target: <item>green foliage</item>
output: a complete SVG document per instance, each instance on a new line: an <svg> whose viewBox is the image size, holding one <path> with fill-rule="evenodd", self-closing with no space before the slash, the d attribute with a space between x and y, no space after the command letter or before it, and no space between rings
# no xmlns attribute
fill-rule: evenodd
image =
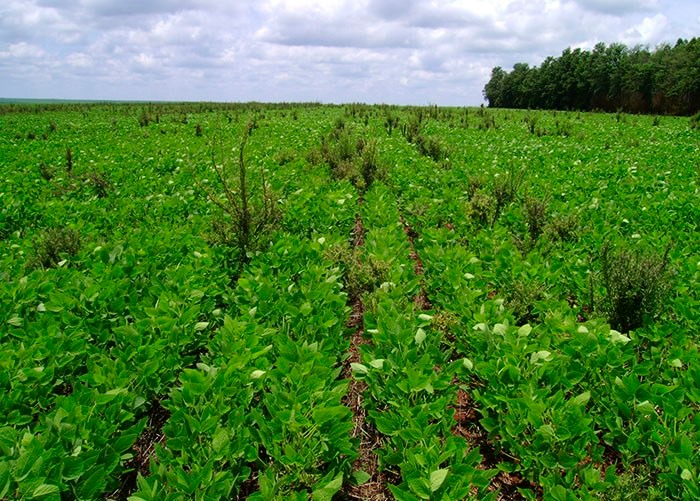
<svg viewBox="0 0 700 501"><path fill-rule="evenodd" d="M489 82L484 87L483 94L491 107L528 109L591 110L617 111L616 120L624 119L622 111L634 113L691 114L698 112L700 100L700 81L697 77L696 62L700 56L700 37L689 40L679 39L676 45L662 44L652 51L641 46L630 47L617 43L606 45L600 42L591 50L566 48L559 57L548 57L538 68L517 62L509 73L498 67L493 68ZM570 126L558 123L557 135L570 135ZM530 133L535 134L535 122L529 122ZM658 116L654 119L653 126L659 125Z"/></svg>
<svg viewBox="0 0 700 501"><path fill-rule="evenodd" d="M634 249L614 249L607 243L601 250L601 272L605 296L603 300L603 309L611 326L615 329L624 332L639 328L643 325L646 317L652 317L663 310L671 290L671 276L668 267L669 246L663 256L657 256Z"/></svg>
<svg viewBox="0 0 700 501"><path fill-rule="evenodd" d="M328 499L355 497L359 489L398 499L496 499L519 494L527 499L622 498L698 499L698 421L700 249L696 237L699 152L687 119L666 117L652 130L652 117L574 113L478 109L223 103L0 105L0 238L0 499ZM242 264L232 215L204 195L209 192L228 207L230 194L241 211L241 192L247 191L252 222L267 192L280 218L250 246ZM644 290L659 298L653 313L642 314L643 327L629 332L608 320L609 299L626 291ZM436 138L449 153L449 170L399 134L411 122L413 138ZM608 238L630 243L607 252L609 288L592 256ZM353 179L335 176L319 145L326 143L330 161L348 155ZM663 258L641 250L670 239L675 245ZM213 144L196 137L196 124L228 140ZM556 134L557 124L570 124L576 141ZM102 173L107 184L102 199L92 176ZM75 158L70 176L63 169L67 148ZM43 271L37 255L46 240L47 265ZM136 120L145 110L153 121L143 129ZM396 124L391 136L386 129L387 108ZM520 166L527 166L527 192L522 186ZM498 122L497 130L477 127L481 121ZM218 219L222 241L210 236ZM43 181L41 164L54 176ZM592 309L589 292L602 301Z"/></svg>

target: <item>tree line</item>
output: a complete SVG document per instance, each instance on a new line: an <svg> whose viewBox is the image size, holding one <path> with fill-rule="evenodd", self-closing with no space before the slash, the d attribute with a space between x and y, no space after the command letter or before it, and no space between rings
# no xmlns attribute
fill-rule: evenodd
<svg viewBox="0 0 700 501"><path fill-rule="evenodd" d="M630 48L620 43L607 44L599 43L591 50L566 48L559 58L550 56L538 67L531 67L525 63L516 63L511 71L507 72L500 67L493 68L489 82L484 87L483 94L490 107L539 109L623 111L634 113L652 113L682 115L690 115L700 111L700 37L689 40L679 39L675 45L662 44L652 51L645 47L637 46Z"/></svg>

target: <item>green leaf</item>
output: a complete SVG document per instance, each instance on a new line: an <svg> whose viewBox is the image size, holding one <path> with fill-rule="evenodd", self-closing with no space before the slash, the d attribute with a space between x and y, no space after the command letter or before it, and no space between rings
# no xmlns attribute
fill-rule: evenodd
<svg viewBox="0 0 700 501"><path fill-rule="evenodd" d="M430 492L428 489L428 485L427 481L423 478L418 476L415 472L413 475L408 477L405 479L409 486L412 492L417 495L421 499L430 499Z"/></svg>
<svg viewBox="0 0 700 501"><path fill-rule="evenodd" d="M692 472L687 469L683 469L683 470L680 475L682 479L688 481L692 480L693 477Z"/></svg>
<svg viewBox="0 0 700 501"><path fill-rule="evenodd" d="M467 369L472 371L474 366L473 363L470 359L465 357L463 360L463 366Z"/></svg>
<svg viewBox="0 0 700 501"><path fill-rule="evenodd" d="M369 364L373 367L377 369L382 369L384 364L385 359L376 359L369 362Z"/></svg>
<svg viewBox="0 0 700 501"><path fill-rule="evenodd" d="M382 416L378 416L374 419L377 430L381 433L385 435L391 436L397 434L398 428L395 422L389 418Z"/></svg>
<svg viewBox="0 0 700 501"><path fill-rule="evenodd" d="M627 344L631 340L628 336L624 335L617 331L611 329L609 334L609 338L612 343L615 344L621 343L622 344Z"/></svg>
<svg viewBox="0 0 700 501"><path fill-rule="evenodd" d="M250 378L253 379L258 379L264 375L265 373L266 375L266 371L262 370L255 370L251 373Z"/></svg>
<svg viewBox="0 0 700 501"><path fill-rule="evenodd" d="M80 477L84 470L84 463L82 459L83 458L70 456L63 459L63 466L62 477L63 481L69 481L74 480Z"/></svg>
<svg viewBox="0 0 700 501"><path fill-rule="evenodd" d="M104 467L93 468L92 473L82 480L79 485L78 494L80 498L94 499L104 489L107 479L105 472Z"/></svg>
<svg viewBox="0 0 700 501"><path fill-rule="evenodd" d="M115 388L117 389L107 390L104 394L100 394L96 396L95 400L97 404L105 404L110 402L118 396L127 394L127 388Z"/></svg>
<svg viewBox="0 0 700 501"><path fill-rule="evenodd" d="M590 391L585 391L572 399L572 402L577 405L586 405L590 399L591 395Z"/></svg>
<svg viewBox="0 0 700 501"><path fill-rule="evenodd" d="M359 471L354 471L352 474L353 480L355 485L362 485L369 481L371 479L371 475L366 472L362 470L357 470Z"/></svg>
<svg viewBox="0 0 700 501"><path fill-rule="evenodd" d="M0 462L0 499L5 499L6 495L9 490L10 484L10 470L9 463L5 461Z"/></svg>
<svg viewBox="0 0 700 501"><path fill-rule="evenodd" d="M525 324L518 329L518 335L524 337L528 336L531 332L532 328L529 324Z"/></svg>
<svg viewBox="0 0 700 501"><path fill-rule="evenodd" d="M361 374L366 374L370 371L369 370L365 365L358 363L351 363L351 368L354 373Z"/></svg>
<svg viewBox="0 0 700 501"><path fill-rule="evenodd" d="M544 362L551 360L551 352L550 352L546 350L540 350L542 351L535 352L531 354L530 362L534 364L539 362L542 361L546 361Z"/></svg>
<svg viewBox="0 0 700 501"><path fill-rule="evenodd" d="M645 415L649 415L657 413L656 412L654 405L650 402L648 401L644 401L635 405L636 409L641 413Z"/></svg>
<svg viewBox="0 0 700 501"><path fill-rule="evenodd" d="M60 491L57 485L47 484L42 484L35 489L31 497L38 498L42 496L47 496L50 494L55 494Z"/></svg>
<svg viewBox="0 0 700 501"><path fill-rule="evenodd" d="M209 326L209 322L197 322L195 325L195 331L202 331L206 329Z"/></svg>
<svg viewBox="0 0 700 501"><path fill-rule="evenodd" d="M300 307L300 311L303 316L307 316L311 313L313 309L310 303L306 302Z"/></svg>
<svg viewBox="0 0 700 501"><path fill-rule="evenodd" d="M421 345L425 340L426 339L426 335L425 331L421 328L418 328L414 338L417 345Z"/></svg>
<svg viewBox="0 0 700 501"><path fill-rule="evenodd" d="M44 496L57 493L60 491L59 487L55 485L49 484L42 484L37 487L34 491L32 497L35 498Z"/></svg>
<svg viewBox="0 0 700 501"><path fill-rule="evenodd" d="M331 501L334 495L342 488L343 480L343 473L341 472L332 480L320 488L316 489L312 492L312 499L315 501Z"/></svg>
<svg viewBox="0 0 700 501"><path fill-rule="evenodd" d="M323 424L335 420L341 421L349 412L347 407L340 405L339 406L321 407L314 409L313 414L313 419L319 424Z"/></svg>
<svg viewBox="0 0 700 501"><path fill-rule="evenodd" d="M7 319L7 323L13 326L17 327L21 327L23 323L23 319L17 315L13 315L8 321Z"/></svg>
<svg viewBox="0 0 700 501"><path fill-rule="evenodd" d="M214 452L220 452L229 441L229 436L226 430L222 428L218 429L213 436L212 443L212 448Z"/></svg>
<svg viewBox="0 0 700 501"><path fill-rule="evenodd" d="M440 489L446 478L449 472L448 468L440 469L432 472L430 476L430 484L431 492L434 492Z"/></svg>

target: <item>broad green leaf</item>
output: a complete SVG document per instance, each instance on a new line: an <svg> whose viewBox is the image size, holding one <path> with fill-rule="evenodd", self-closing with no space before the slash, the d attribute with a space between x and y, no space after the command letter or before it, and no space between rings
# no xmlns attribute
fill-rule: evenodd
<svg viewBox="0 0 700 501"><path fill-rule="evenodd" d="M85 465L82 458L78 457L68 456L63 459L63 464L62 479L65 481L75 480L81 476L84 470Z"/></svg>
<svg viewBox="0 0 700 501"><path fill-rule="evenodd" d="M357 470L352 473L353 480L355 485L362 485L369 481L371 479L371 475L370 475L366 472L362 470Z"/></svg>
<svg viewBox="0 0 700 501"><path fill-rule="evenodd" d="M337 405L339 406L319 407L313 410L313 419L319 424L323 424L335 420L339 422L343 420L349 413L348 408L342 405Z"/></svg>
<svg viewBox="0 0 700 501"><path fill-rule="evenodd" d="M58 486L50 484L42 484L37 487L34 491L32 497L36 498L56 493L58 493L60 490Z"/></svg>
<svg viewBox="0 0 700 501"><path fill-rule="evenodd" d="M531 356L530 360L532 364L538 363L541 361L549 361L551 358L552 353L546 350L543 350L532 353Z"/></svg>
<svg viewBox="0 0 700 501"><path fill-rule="evenodd" d="M197 322L195 325L195 331L202 331L206 329L209 326L209 322Z"/></svg>
<svg viewBox="0 0 700 501"><path fill-rule="evenodd" d="M612 343L615 344L621 343L622 344L627 344L631 340L628 336L624 335L617 331L611 329L609 334L609 338Z"/></svg>
<svg viewBox="0 0 700 501"><path fill-rule="evenodd" d="M16 315L13 315L8 321L7 319L7 323L13 326L18 327L22 326L23 322L22 318Z"/></svg>
<svg viewBox="0 0 700 501"><path fill-rule="evenodd" d="M382 369L384 364L385 359L376 359L369 362L369 364L373 367L377 369Z"/></svg>
<svg viewBox="0 0 700 501"><path fill-rule="evenodd" d="M431 492L434 492L440 489L446 478L450 470L446 468L444 469L440 469L432 472L430 476L430 484Z"/></svg>
<svg viewBox="0 0 700 501"><path fill-rule="evenodd" d="M648 401L644 401L635 405L636 409L641 413L645 415L649 415L657 413L656 412L654 405L650 402Z"/></svg>
<svg viewBox="0 0 700 501"><path fill-rule="evenodd" d="M429 489L428 481L416 473L406 478L406 480L413 493L422 499L430 499L431 492Z"/></svg>
<svg viewBox="0 0 700 501"><path fill-rule="evenodd" d="M93 468L92 473L88 475L79 482L78 495L82 498L92 499L102 492L107 482L107 478L103 467Z"/></svg>
<svg viewBox="0 0 700 501"><path fill-rule="evenodd" d="M474 368L473 363L470 359L465 357L463 360L463 365L466 369L471 370Z"/></svg>
<svg viewBox="0 0 700 501"><path fill-rule="evenodd" d="M229 442L229 436L226 430L220 427L215 433L212 440L212 449L216 452L221 451L224 446Z"/></svg>
<svg viewBox="0 0 700 501"><path fill-rule="evenodd" d="M3 460L0 464L0 499L4 499L9 489L10 485L10 479L11 479L9 462Z"/></svg>
<svg viewBox="0 0 700 501"><path fill-rule="evenodd" d="M251 373L250 378L253 379L258 379L267 373L263 370L255 370Z"/></svg>
<svg viewBox="0 0 700 501"><path fill-rule="evenodd" d="M351 368L354 373L361 374L366 374L370 371L369 370L365 365L358 363L351 363Z"/></svg>
<svg viewBox="0 0 700 501"><path fill-rule="evenodd" d="M497 334L502 335L506 334L507 330L507 326L505 324L501 323L496 323L492 329L493 333Z"/></svg>
<svg viewBox="0 0 700 501"><path fill-rule="evenodd" d="M591 395L590 391L585 391L572 399L572 402L577 405L586 405L590 399Z"/></svg>
<svg viewBox="0 0 700 501"><path fill-rule="evenodd" d="M300 308L300 312L303 316L307 316L311 313L313 309L310 303L309 302L305 302Z"/></svg>
<svg viewBox="0 0 700 501"><path fill-rule="evenodd" d="M375 425L378 431L383 434L391 436L396 434L399 428L396 423L391 418L383 416L379 416L374 419Z"/></svg>
<svg viewBox="0 0 700 501"><path fill-rule="evenodd" d="M532 328L529 324L525 324L519 328L518 331L518 335L524 337L528 336L531 332Z"/></svg>
<svg viewBox="0 0 700 501"><path fill-rule="evenodd" d="M426 335L425 331L421 328L418 328L414 338L417 345L421 345L425 340L426 339Z"/></svg>
<svg viewBox="0 0 700 501"><path fill-rule="evenodd" d="M331 501L334 495L342 488L343 480L343 473L341 472L332 480L320 488L313 490L312 495L312 499L315 501Z"/></svg>

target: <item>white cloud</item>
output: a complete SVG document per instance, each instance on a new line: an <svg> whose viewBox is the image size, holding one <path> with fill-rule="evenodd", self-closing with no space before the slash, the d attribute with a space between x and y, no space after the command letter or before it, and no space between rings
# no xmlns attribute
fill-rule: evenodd
<svg viewBox="0 0 700 501"><path fill-rule="evenodd" d="M66 59L67 64L73 67L78 68L87 68L91 67L94 63L91 57L86 54L82 53L72 53L67 56Z"/></svg>
<svg viewBox="0 0 700 501"><path fill-rule="evenodd" d="M12 58L20 60L33 59L37 59L41 58L45 55L45 51L40 47L36 45L20 42L21 43L10 44L6 50L0 52L0 57L7 58Z"/></svg>
<svg viewBox="0 0 700 501"><path fill-rule="evenodd" d="M590 47L598 41L655 44L697 32L700 8L695 1L663 2L653 0L431 0L239 0L235 2L203 0L4 0L0 5L0 71L9 77L0 80L0 96L110 98L114 99L303 100L473 104L481 102L481 90L495 64L509 69L515 62L538 64L549 55L559 55L566 46ZM73 95L77 80L84 95Z"/></svg>
<svg viewBox="0 0 700 501"><path fill-rule="evenodd" d="M626 43L631 45L638 44L651 44L655 41L659 40L665 32L668 25L668 19L662 14L658 14L652 17L645 17L641 23L625 31L621 39Z"/></svg>

